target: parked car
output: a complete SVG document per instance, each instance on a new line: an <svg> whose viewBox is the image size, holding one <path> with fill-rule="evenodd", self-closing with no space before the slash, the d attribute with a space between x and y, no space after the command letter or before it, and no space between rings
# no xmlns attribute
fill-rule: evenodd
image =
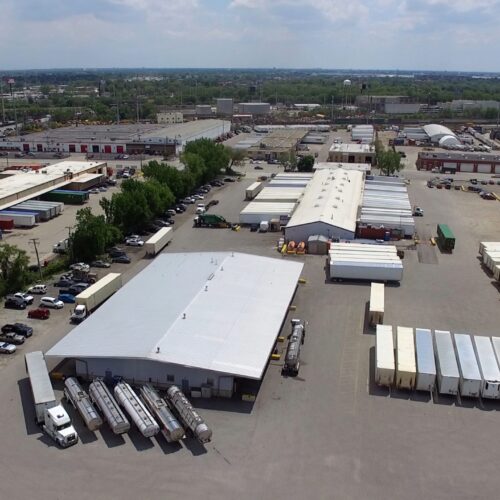
<svg viewBox="0 0 500 500"><path fill-rule="evenodd" d="M257 232L259 228L259 225L257 224L251 224L250 229L251 232Z"/></svg>
<svg viewBox="0 0 500 500"><path fill-rule="evenodd" d="M69 287L67 290L61 291L61 293L66 293L74 296L78 295L86 289L89 285L85 283L76 283Z"/></svg>
<svg viewBox="0 0 500 500"><path fill-rule="evenodd" d="M50 310L43 308L40 307L35 309L31 309L28 313L28 318L35 319L48 319L50 316Z"/></svg>
<svg viewBox="0 0 500 500"><path fill-rule="evenodd" d="M0 341L2 342L6 342L11 343L16 345L20 345L24 343L25 341L25 337L14 332L3 333L3 331L1 335L0 333Z"/></svg>
<svg viewBox="0 0 500 500"><path fill-rule="evenodd" d="M100 192L98 188L92 188L94 189L90 189L89 192L89 193L94 194L99 194Z"/></svg>
<svg viewBox="0 0 500 500"><path fill-rule="evenodd" d="M69 268L72 270L77 270L75 269L86 271L88 272L90 267L89 265L84 262L78 262L78 263L71 264Z"/></svg>
<svg viewBox="0 0 500 500"><path fill-rule="evenodd" d="M110 249L109 254L110 257L113 258L125 255L125 251L123 249L116 247L114 247Z"/></svg>
<svg viewBox="0 0 500 500"><path fill-rule="evenodd" d="M0 353L9 354L13 354L16 350L16 346L12 344L5 342L1 342L0 345Z"/></svg>
<svg viewBox="0 0 500 500"><path fill-rule="evenodd" d="M14 294L14 296L22 299L27 305L31 305L33 303L34 299L34 297L33 296L23 292L18 292Z"/></svg>
<svg viewBox="0 0 500 500"><path fill-rule="evenodd" d="M165 220L160 219L156 219L154 222L154 223L159 225L163 227L169 227L170 225L170 223Z"/></svg>
<svg viewBox="0 0 500 500"><path fill-rule="evenodd" d="M191 197L187 197L182 200L182 203L187 204L193 204L197 201L193 198Z"/></svg>
<svg viewBox="0 0 500 500"><path fill-rule="evenodd" d="M131 238L126 240L126 245L129 246L141 247L144 245L144 241L140 239Z"/></svg>
<svg viewBox="0 0 500 500"><path fill-rule="evenodd" d="M60 277L58 281L54 283L54 286L57 287L68 287L74 284L74 282L73 280L66 277Z"/></svg>
<svg viewBox="0 0 500 500"><path fill-rule="evenodd" d="M58 300L64 303L68 303L72 304L76 302L76 299L74 295L66 293L62 293L58 295Z"/></svg>
<svg viewBox="0 0 500 500"><path fill-rule="evenodd" d="M115 186L117 185L117 181L114 179L107 179L107 181L106 181L109 186Z"/></svg>
<svg viewBox="0 0 500 500"><path fill-rule="evenodd" d="M127 264L131 263L131 259L126 255L121 255L123 256L119 256L112 258L113 262L118 263L122 263Z"/></svg>
<svg viewBox="0 0 500 500"><path fill-rule="evenodd" d="M203 200L204 198L205 197L201 194L196 194L191 197L195 199L196 200Z"/></svg>
<svg viewBox="0 0 500 500"><path fill-rule="evenodd" d="M176 220L168 218L170 219L165 219L164 222L166 222L168 226L174 225Z"/></svg>
<svg viewBox="0 0 500 500"><path fill-rule="evenodd" d="M263 167L259 165L257 165L253 168L256 170L263 170Z"/></svg>
<svg viewBox="0 0 500 500"><path fill-rule="evenodd" d="M46 293L47 291L47 286L44 284L37 284L28 288L27 292L31 294L38 294L42 295Z"/></svg>
<svg viewBox="0 0 500 500"><path fill-rule="evenodd" d="M17 309L22 310L26 308L26 304L24 300L21 298L17 297L13 295L8 295L5 299L4 307L6 308Z"/></svg>
<svg viewBox="0 0 500 500"><path fill-rule="evenodd" d="M102 260L97 260L91 263L92 268L93 267L102 268L108 268L112 265L110 263Z"/></svg>
<svg viewBox="0 0 500 500"><path fill-rule="evenodd" d="M2 333L6 333L13 332L17 334L22 335L27 338L27 337L31 337L33 333L33 328L26 325L22 323L15 323L11 324L6 324L2 326L1 331Z"/></svg>
<svg viewBox="0 0 500 500"><path fill-rule="evenodd" d="M64 303L60 300L57 299L53 297L45 296L47 297L42 297L40 301L40 306L56 309L60 309L64 307Z"/></svg>
<svg viewBox="0 0 500 500"><path fill-rule="evenodd" d="M482 180L479 182L483 185L487 185L488 184L486 180Z"/></svg>
<svg viewBox="0 0 500 500"><path fill-rule="evenodd" d="M100 186L99 189L100 192L107 192L107 188L104 186Z"/></svg>
<svg viewBox="0 0 500 500"><path fill-rule="evenodd" d="M177 213L175 209L169 209L167 210L166 210L165 214L169 216L175 216Z"/></svg>

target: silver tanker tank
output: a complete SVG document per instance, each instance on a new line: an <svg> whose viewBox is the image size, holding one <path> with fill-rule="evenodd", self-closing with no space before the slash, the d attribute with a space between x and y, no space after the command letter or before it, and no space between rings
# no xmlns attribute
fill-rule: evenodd
<svg viewBox="0 0 500 500"><path fill-rule="evenodd" d="M168 400L174 408L175 408L181 419L192 432L199 441L203 443L210 442L212 435L212 430L207 425L202 417L198 414L189 401L179 388L173 384L167 391Z"/></svg>
<svg viewBox="0 0 500 500"><path fill-rule="evenodd" d="M300 366L300 354L301 346L304 342L305 332L305 328L303 322L298 319L292 319L292 331L287 348L283 370L288 373L295 376L298 374Z"/></svg>
<svg viewBox="0 0 500 500"><path fill-rule="evenodd" d="M160 429L157 423L128 383L120 382L114 387L114 394L120 405L123 407L134 422L143 436L148 438L152 437L158 433Z"/></svg>
<svg viewBox="0 0 500 500"><path fill-rule="evenodd" d="M145 385L141 387L140 392L142 398L147 408L153 413L160 425L161 431L168 442L178 441L184 437L184 429L170 410L165 400L161 398L157 391L151 385Z"/></svg>
<svg viewBox="0 0 500 500"><path fill-rule="evenodd" d="M92 400L100 409L111 429L116 434L121 434L129 431L131 425L113 397L102 379L97 378L89 385L89 392Z"/></svg>
<svg viewBox="0 0 500 500"><path fill-rule="evenodd" d="M66 398L79 413L89 430L94 431L98 429L104 423L93 404L89 396L79 384L76 378L70 377L64 381L65 388L64 389L64 394Z"/></svg>

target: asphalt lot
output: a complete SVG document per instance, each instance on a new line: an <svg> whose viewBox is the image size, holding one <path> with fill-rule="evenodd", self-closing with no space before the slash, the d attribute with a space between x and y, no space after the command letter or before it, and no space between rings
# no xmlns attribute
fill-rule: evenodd
<svg viewBox="0 0 500 500"><path fill-rule="evenodd" d="M289 315L309 321L299 377L282 378L279 361L270 363L254 407L238 402L195 401L214 431L213 441L204 448L189 440L179 447L167 444L161 437L145 440L135 430L119 439L105 429L94 436L83 429L79 416L74 419L82 440L77 446L61 451L51 444L32 423L32 404L24 369L22 350L48 349L70 329L68 305L46 322L34 321L35 335L11 358L2 356L0 370L4 382L0 387L2 432L0 436L3 496L10 499L41 498L113 498L266 499L296 498L341 499L447 499L496 498L498 487L496 464L500 455L494 441L498 425L500 403L485 403L484 409L475 402L441 398L434 402L425 394L380 391L372 382L374 335L365 326L365 311L370 292L369 283L330 283L325 280L325 259L320 256L286 257L303 261L306 284L299 286L294 302L298 309ZM406 251L404 278L400 286L386 288L386 324L441 329L485 335L499 335L499 290L477 260L479 240L500 241L500 205L460 191L428 189L425 182L431 174L408 169L410 199L425 210L425 217L417 220L418 233L434 263L420 263L418 249ZM281 258L274 248L278 235L192 227L192 213L176 216L174 238L165 252L224 250L236 250ZM213 211L235 221L243 205L245 187L259 177L281 169L267 164L262 172L249 165L241 168L248 174L243 180L210 192L220 202ZM455 252L448 256L426 243L439 221L449 224L458 239ZM126 267L126 280L148 265L148 259ZM25 314L1 310L2 321ZM290 332L287 320L283 334Z"/></svg>

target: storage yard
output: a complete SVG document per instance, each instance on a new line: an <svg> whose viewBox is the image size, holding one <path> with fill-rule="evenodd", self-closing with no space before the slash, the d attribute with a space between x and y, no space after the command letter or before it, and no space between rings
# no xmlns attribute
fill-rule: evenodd
<svg viewBox="0 0 500 500"><path fill-rule="evenodd" d="M450 395L430 393L436 349L433 342L437 332L448 332L454 354L454 333L472 335L481 380L498 378L495 352L500 353L500 342L474 340L499 336L499 286L491 270L498 264L482 264L486 252L494 262L494 245L486 243L480 252L480 242L500 242L500 216L497 202L488 203L466 192L451 190L439 193L426 187L428 173L407 169L409 204L425 208L425 216L413 219L419 243L411 239L375 245L392 255L403 249L404 275L399 284L389 283L384 288L383 315L380 319L380 299L373 311L391 332L384 348L401 355L401 363L389 356L380 366L385 370L385 386L376 384L377 360L376 329L370 326L371 280L330 281L324 255L279 255L276 250L279 233L258 233L193 227L193 214L178 217L172 240L155 260L144 259L122 276L125 287L80 326L71 331L67 310L55 311L48 321L35 323L36 330L27 349L47 351L95 320L119 299L130 279L165 256L192 252L237 252L303 265L300 284L278 335L285 340L276 344L280 359L270 359L254 400L188 397L213 433L207 443L191 437L168 443L161 434L146 438L130 413L125 415L131 425L129 433L115 434L106 422L94 433L70 404L63 403L81 440L78 444L62 451L33 423L33 403L21 353L11 358L0 358L3 379L19 381L0 385L0 395L6 403L0 411L3 423L2 447L10 451L3 471L10 475L21 466L31 472L3 489L10 498L24 498L52 488L54 469L58 470L58 495L70 497L77 487L96 497L105 490L110 497L135 498L143 492L144 469L148 471L150 496L162 497L189 490L189 498L289 498L291 490L294 497L337 498L495 498L497 494L496 466L497 452L490 439L498 426L498 401L493 400L495 384L483 385L484 396L460 396L460 384L472 394L477 388L478 373L465 369L471 351L467 340L462 363L446 365L444 352L438 361L445 366ZM247 178L219 190L217 213L233 222L242 210L247 190L258 178L250 169ZM282 375L284 357L294 317L305 321L307 333L300 352L301 364L297 377ZM125 330L134 324L140 349L148 349L142 339L151 335L148 321L127 302L120 322ZM452 228L456 242L452 253L444 252L430 242L442 222ZM222 322L229 322L235 311L225 310L233 302L223 298L215 309ZM107 332L102 331L88 343L82 338L81 349L98 349ZM24 312L4 310L6 321L25 320ZM60 398L64 387L63 381L52 381ZM415 335L414 365L408 331ZM159 424L159 416L148 404L144 406ZM247 337L256 334L248 317ZM265 173L278 173L278 167L268 166ZM294 181L281 180L287 190ZM302 473L296 475L298 456ZM275 180L264 183L264 189L270 188ZM349 257L359 242L353 241ZM132 389L142 396L142 391L132 384ZM169 295L182 289L164 291ZM160 345L160 354L169 349ZM254 201L247 205L267 204Z"/></svg>

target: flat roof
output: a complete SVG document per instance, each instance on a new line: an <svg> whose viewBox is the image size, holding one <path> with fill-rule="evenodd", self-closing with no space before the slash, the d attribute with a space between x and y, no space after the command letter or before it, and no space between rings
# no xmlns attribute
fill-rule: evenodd
<svg viewBox="0 0 500 500"><path fill-rule="evenodd" d="M444 161L449 161L447 160L465 162L469 161L473 162L488 161L500 162L500 154L477 152L478 153L470 152L466 153L458 152L418 152L418 159L436 159Z"/></svg>
<svg viewBox="0 0 500 500"><path fill-rule="evenodd" d="M313 167L314 170L326 169L330 169L334 170L339 168L347 170L355 170L365 172L371 171L372 167L370 163L358 163L336 162L316 162Z"/></svg>
<svg viewBox="0 0 500 500"><path fill-rule="evenodd" d="M333 144L330 149L330 152L353 153L375 153L375 149L368 144L348 143L341 143L339 144Z"/></svg>
<svg viewBox="0 0 500 500"><path fill-rule="evenodd" d="M242 214L257 214L261 213L266 214L286 214L290 215L293 211L297 203L291 202L274 202L252 201L239 213Z"/></svg>
<svg viewBox="0 0 500 500"><path fill-rule="evenodd" d="M302 263L234 252L207 252L205 253L161 254L147 267L118 291L104 304L47 352L47 356L74 358L117 358L142 359L225 373L255 379L261 378L294 294L303 267Z"/></svg>
<svg viewBox="0 0 500 500"><path fill-rule="evenodd" d="M252 151L263 151L275 149L288 149L295 146L299 142L307 135L307 130L292 128L280 128L271 130L268 134L264 136L257 142L248 149Z"/></svg>
<svg viewBox="0 0 500 500"><path fill-rule="evenodd" d="M316 171L313 178L306 188L302 199L287 226L292 227L313 223L320 222L351 231L355 231L357 211L361 201L361 195L363 187L363 173L356 171L349 171L342 169L333 171L325 169Z"/></svg>

